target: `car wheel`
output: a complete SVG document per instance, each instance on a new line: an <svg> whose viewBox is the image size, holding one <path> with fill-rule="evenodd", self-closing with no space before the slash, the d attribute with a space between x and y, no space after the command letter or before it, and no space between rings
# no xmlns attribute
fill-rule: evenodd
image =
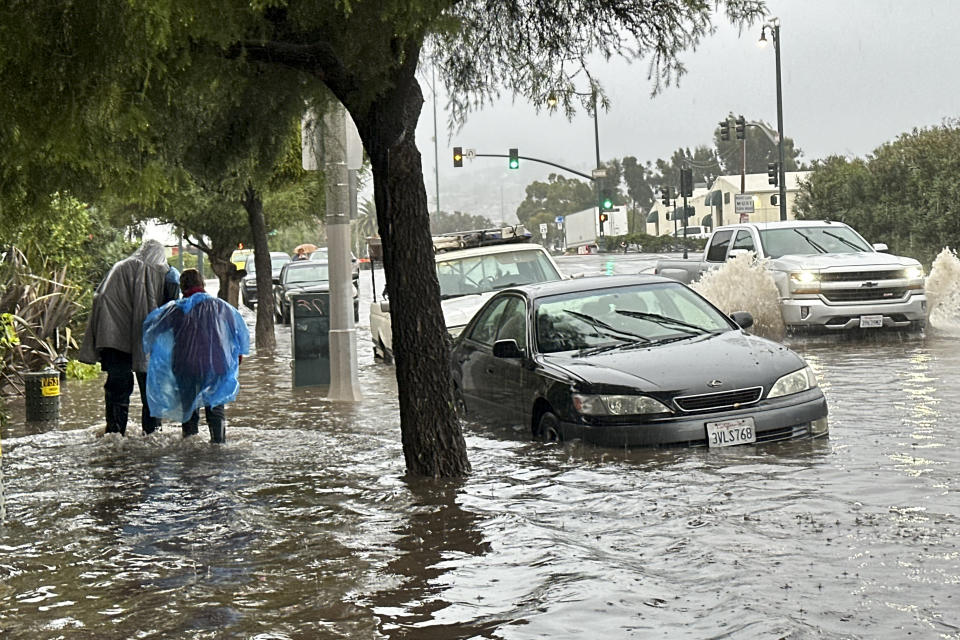
<svg viewBox="0 0 960 640"><path fill-rule="evenodd" d="M541 442L560 442L563 440L559 420L555 414L549 411L545 411L541 416L538 424L538 428L536 436Z"/></svg>

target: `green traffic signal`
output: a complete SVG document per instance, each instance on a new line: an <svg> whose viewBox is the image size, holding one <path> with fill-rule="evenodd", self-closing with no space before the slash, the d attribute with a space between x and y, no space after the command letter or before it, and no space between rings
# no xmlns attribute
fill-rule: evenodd
<svg viewBox="0 0 960 640"><path fill-rule="evenodd" d="M608 211L612 209L613 205L612 199L608 197L607 197L603 199L602 203L602 207L604 210L608 210Z"/></svg>
<svg viewBox="0 0 960 640"><path fill-rule="evenodd" d="M519 169L519 161L518 148L509 148L509 156L508 167L511 169Z"/></svg>

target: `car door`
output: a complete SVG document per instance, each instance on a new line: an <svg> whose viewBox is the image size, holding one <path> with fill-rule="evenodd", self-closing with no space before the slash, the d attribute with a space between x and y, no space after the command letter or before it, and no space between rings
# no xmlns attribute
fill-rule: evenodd
<svg viewBox="0 0 960 640"><path fill-rule="evenodd" d="M464 339L460 354L461 390L468 415L476 421L491 425L504 426L519 423L520 393L523 358L498 358L493 355L493 344L498 339L510 338L518 341L518 346L525 348L527 341L525 305L523 299L514 295L506 295L496 299L482 311Z"/></svg>

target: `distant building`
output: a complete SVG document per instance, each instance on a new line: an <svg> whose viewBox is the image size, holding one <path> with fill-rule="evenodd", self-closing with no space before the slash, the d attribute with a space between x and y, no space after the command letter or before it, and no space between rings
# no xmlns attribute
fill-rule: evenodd
<svg viewBox="0 0 960 640"><path fill-rule="evenodd" d="M675 205L672 201L670 207L666 206L658 199L655 205L647 212L645 233L652 235L665 235L674 232L674 223L673 216L674 208L683 208L683 198L677 198ZM701 225L700 220L712 212L705 202L710 190L703 186L694 188L692 197L687 197L687 206L694 208L694 214L687 219L687 225ZM676 223L677 228L681 228L683 224L683 218L678 216Z"/></svg>
<svg viewBox="0 0 960 640"><path fill-rule="evenodd" d="M713 227L740 222L742 217L734 212L735 194L741 194L741 175L719 176L709 189L695 189L693 198L688 198L688 205L694 205L695 211L694 216L688 219L688 225L698 225ZM778 187L769 184L767 173L746 175L744 193L752 195L754 203L754 213L746 215L743 221L758 222L779 221ZM659 202L648 212L646 230L649 235L663 235L673 232L673 221L667 219L667 213L672 212L673 207L666 207ZM796 218L794 210L796 197L801 181L806 180L810 171L785 172L787 220Z"/></svg>

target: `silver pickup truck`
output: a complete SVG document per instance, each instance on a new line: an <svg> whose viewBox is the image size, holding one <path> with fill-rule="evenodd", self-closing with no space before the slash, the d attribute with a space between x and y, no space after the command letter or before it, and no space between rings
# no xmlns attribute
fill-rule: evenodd
<svg viewBox="0 0 960 640"><path fill-rule="evenodd" d="M920 329L924 326L927 311L923 268L917 260L888 254L884 244L872 245L850 227L842 223L827 221L787 221L783 222L735 224L716 229L708 241L702 258L659 260L654 273L688 283L696 281L707 271L718 268L735 255L752 252L760 259L766 259L780 293L782 317L788 328L818 327L836 330L879 327Z"/></svg>

